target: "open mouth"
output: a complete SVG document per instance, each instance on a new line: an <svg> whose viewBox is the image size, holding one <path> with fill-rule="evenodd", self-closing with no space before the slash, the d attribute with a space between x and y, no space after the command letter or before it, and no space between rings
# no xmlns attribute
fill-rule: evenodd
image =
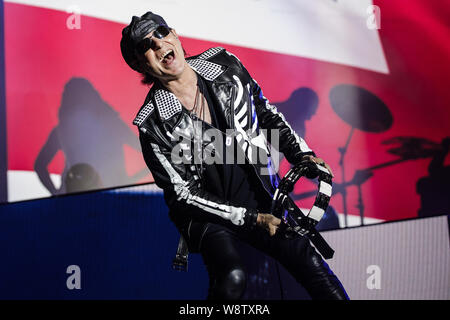
<svg viewBox="0 0 450 320"><path fill-rule="evenodd" d="M175 58L173 50L169 49L161 56L160 61L162 64L167 65L171 64Z"/></svg>

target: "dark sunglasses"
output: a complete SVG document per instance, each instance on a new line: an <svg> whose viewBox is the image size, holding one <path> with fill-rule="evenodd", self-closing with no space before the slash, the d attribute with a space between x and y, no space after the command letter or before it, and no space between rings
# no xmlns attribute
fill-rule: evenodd
<svg viewBox="0 0 450 320"><path fill-rule="evenodd" d="M161 39L165 38L170 32L170 29L166 26L161 25L156 28L151 37L147 38L145 38L138 43L136 49L139 54L144 54L147 50L152 49L154 49L155 45L155 42L151 39L154 37Z"/></svg>

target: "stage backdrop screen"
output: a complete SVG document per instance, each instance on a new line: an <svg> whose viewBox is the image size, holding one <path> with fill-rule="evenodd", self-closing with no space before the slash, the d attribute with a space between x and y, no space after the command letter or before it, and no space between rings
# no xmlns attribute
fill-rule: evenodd
<svg viewBox="0 0 450 320"><path fill-rule="evenodd" d="M130 22L133 15L141 15L150 10L163 16L171 27L177 31L188 55L196 55L209 48L220 46L237 56L262 88L265 96L282 112L292 127L334 171L333 195L328 212L330 226L369 223L448 213L449 209L449 108L450 7L445 1L371 0L299 0L265 1L240 0L218 1L194 0L155 1L131 0L125 2L42 0L4 1L5 107L6 137L0 135L6 156L1 159L7 170L3 199L10 202L75 192L154 182L142 158L137 129L131 124L150 87L141 84L141 76L129 68L122 58L119 44L123 27ZM298 184L292 193L301 208L312 206L317 187L313 180ZM280 176L286 173L290 166L282 156L279 165Z"/></svg>

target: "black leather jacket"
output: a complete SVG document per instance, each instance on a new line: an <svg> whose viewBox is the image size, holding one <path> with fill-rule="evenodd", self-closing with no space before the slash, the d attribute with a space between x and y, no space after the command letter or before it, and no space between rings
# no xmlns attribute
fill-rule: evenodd
<svg viewBox="0 0 450 320"><path fill-rule="evenodd" d="M141 144L144 158L158 186L164 190L164 195L172 217L179 215L202 218L204 220L224 219L236 226L253 227L256 223L257 211L253 209L233 206L219 197L208 192L202 185L202 165L193 160L192 148L183 149L183 159L189 163L178 163L172 159L171 154L174 148L180 148L179 137L184 137L189 141L195 138L194 123L195 117L190 114L173 94L156 83L150 90L143 105L133 123L139 127ZM306 154L313 154L303 139L294 132L281 113L264 97L260 88L237 58L223 48L217 47L187 59L188 64L204 79L213 100L226 119L228 127L235 131L237 143L249 159L252 153L263 151L270 160L270 145L266 136L261 133L261 129L279 129L279 151L283 153L290 163L295 164ZM253 166L260 181L269 195L273 195L279 179L270 161L267 165L259 162L253 162ZM202 148L207 148L212 139L206 134L201 137ZM263 169L268 170L264 174Z"/></svg>

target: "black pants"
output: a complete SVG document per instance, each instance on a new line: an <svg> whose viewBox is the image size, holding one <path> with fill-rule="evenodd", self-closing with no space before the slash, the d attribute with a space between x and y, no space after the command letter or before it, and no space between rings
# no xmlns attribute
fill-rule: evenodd
<svg viewBox="0 0 450 320"><path fill-rule="evenodd" d="M312 246L307 238L300 236L294 239L287 239L276 235L271 237L267 231L259 228L249 232L236 232L217 224L208 223L200 244L200 251L209 274L210 286L207 299L238 299L242 297L246 287L246 274L242 259L237 249L240 241L244 241L280 262L291 274L308 292L312 299L341 300L349 299L341 283L321 257Z"/></svg>

